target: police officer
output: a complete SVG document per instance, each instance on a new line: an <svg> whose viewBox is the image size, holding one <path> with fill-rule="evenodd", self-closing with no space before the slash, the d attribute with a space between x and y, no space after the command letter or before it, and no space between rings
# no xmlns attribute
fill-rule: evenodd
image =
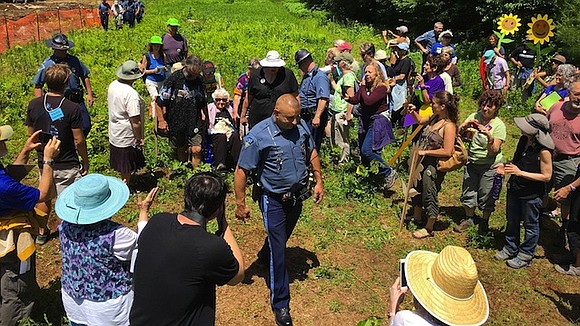
<svg viewBox="0 0 580 326"><path fill-rule="evenodd" d="M304 73L299 92L301 112L301 116L306 122L314 139L315 147L319 152L324 135L324 129L328 121L327 105L330 97L330 82L326 74L320 71L318 67L313 61L311 54L307 49L300 49L295 54L295 60L300 70Z"/></svg>
<svg viewBox="0 0 580 326"><path fill-rule="evenodd" d="M236 201L236 217L243 220L249 217L250 211L245 202L245 188L248 175L254 170L257 172L258 184L261 188L261 193L258 199L266 228L270 267L269 271L271 302L277 325L292 325L289 306L290 299L288 274L285 264L285 255L286 243L292 232L302 211L302 201L311 195L308 186L308 165L311 165L316 182L314 189L314 201L319 204L323 197L323 188L320 163L317 150L313 147L314 143L306 125L300 118L300 108L296 97L290 94L284 94L277 99L272 116L256 124L245 138L235 174L234 186Z"/></svg>
<svg viewBox="0 0 580 326"><path fill-rule="evenodd" d="M42 91L45 81L45 72L47 68L55 64L62 63L67 64L73 73L70 77L68 84L64 94L66 98L76 103L80 106L83 123L83 131L86 137L91 129L91 120L84 101L84 96L83 85L87 92L87 102L91 107L94 101L93 97L92 88L89 77L90 72L88 68L75 56L67 53L68 49L73 48L75 44L67 38L63 33L57 33L50 39L45 41L46 45L54 50L53 54L41 64L38 71L33 80L35 85L34 94L36 98L42 96Z"/></svg>

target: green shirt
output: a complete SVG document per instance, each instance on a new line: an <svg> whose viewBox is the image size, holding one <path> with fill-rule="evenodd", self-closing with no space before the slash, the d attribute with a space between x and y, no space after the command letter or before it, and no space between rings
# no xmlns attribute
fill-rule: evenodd
<svg viewBox="0 0 580 326"><path fill-rule="evenodd" d="M482 133L475 133L473 138L469 147L469 162L476 164L489 164L501 162L503 158L502 150L494 156L488 156L488 152L487 147L488 139L486 135ZM500 118L496 117L489 122L491 129L490 131L493 138L505 141L506 137L506 126ZM481 123L482 119L480 112L472 113L465 121L476 120Z"/></svg>
<svg viewBox="0 0 580 326"><path fill-rule="evenodd" d="M346 112L348 103L344 100L343 96L342 87L343 85L347 87L354 87L356 82L356 78L355 73L351 71L345 75L337 82L333 99L332 111L337 113Z"/></svg>

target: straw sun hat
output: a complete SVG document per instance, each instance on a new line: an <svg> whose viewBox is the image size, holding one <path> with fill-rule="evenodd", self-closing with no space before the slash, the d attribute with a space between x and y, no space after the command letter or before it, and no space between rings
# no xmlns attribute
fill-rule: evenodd
<svg viewBox="0 0 580 326"><path fill-rule="evenodd" d="M405 270L408 286L413 295L418 301L432 316L449 325L482 325L489 317L489 305L485 291L478 279L478 273L474 262L468 251L461 247L447 246L439 254L427 251L413 251L408 254Z"/></svg>

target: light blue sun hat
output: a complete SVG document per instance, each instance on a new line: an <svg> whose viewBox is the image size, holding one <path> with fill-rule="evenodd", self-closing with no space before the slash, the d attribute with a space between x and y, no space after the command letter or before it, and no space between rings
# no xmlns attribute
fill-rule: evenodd
<svg viewBox="0 0 580 326"><path fill-rule="evenodd" d="M118 178L110 177L99 174L90 174L83 177L66 188L58 197L55 206L56 214L63 220L73 224L86 225L93 224L110 218L124 206L128 199L130 194L129 189L125 183Z"/></svg>

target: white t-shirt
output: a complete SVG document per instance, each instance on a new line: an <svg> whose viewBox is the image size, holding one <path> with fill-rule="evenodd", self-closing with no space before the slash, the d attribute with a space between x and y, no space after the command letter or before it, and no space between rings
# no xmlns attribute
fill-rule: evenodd
<svg viewBox="0 0 580 326"><path fill-rule="evenodd" d="M391 325L392 326L429 326L438 325L438 322L434 321L427 313L423 313L416 310L415 311L405 310L397 312Z"/></svg>
<svg viewBox="0 0 580 326"><path fill-rule="evenodd" d="M445 89L448 93L453 94L453 90L452 79L450 75L446 72L444 72L439 75L443 80L445 85Z"/></svg>
<svg viewBox="0 0 580 326"><path fill-rule="evenodd" d="M122 83L116 80L109 85L108 92L109 132L109 142L114 146L121 148L129 147L135 143L135 135L129 118L137 116L141 117L141 125L143 126L143 102L138 93L130 85ZM144 138L143 134L138 137Z"/></svg>

